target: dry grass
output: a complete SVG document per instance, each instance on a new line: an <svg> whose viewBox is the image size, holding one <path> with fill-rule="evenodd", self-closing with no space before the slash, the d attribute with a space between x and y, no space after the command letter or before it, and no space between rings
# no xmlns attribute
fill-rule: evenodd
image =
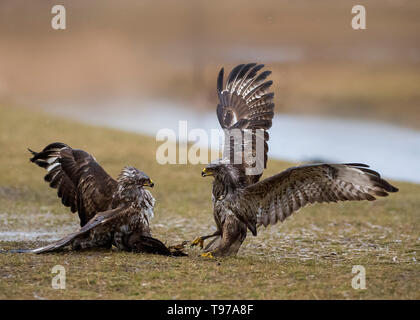
<svg viewBox="0 0 420 320"><path fill-rule="evenodd" d="M412 184L395 182L401 192L371 203L365 202L314 206L306 208L283 223L260 231L258 237L249 236L237 257L209 260L201 258L197 249L189 249L189 258L171 258L151 255L101 251L75 252L40 255L0 253L0 298L97 299L150 299L203 299L207 298L228 299L420 299L420 268L418 263L420 248L419 228L420 186ZM156 143L153 139L134 134L77 124L27 110L2 106L0 110L0 145L2 152L0 163L0 235L6 231L45 232L38 240L0 241L1 249L36 247L77 228L77 217L61 206L54 192L42 181L43 171L28 162L27 146L37 150L52 141L62 141L91 152L111 175L116 176L124 165L133 165L146 171L156 182L153 192L157 200L156 215L152 227L155 236L170 244L206 233L213 227L210 196L211 180L200 177L201 166L158 165L155 160ZM65 266L67 273L67 289L54 291L51 286L51 268L57 264ZM367 290L355 290L351 288L352 265L364 265L367 272ZM291 164L271 160L266 175L280 171Z"/></svg>

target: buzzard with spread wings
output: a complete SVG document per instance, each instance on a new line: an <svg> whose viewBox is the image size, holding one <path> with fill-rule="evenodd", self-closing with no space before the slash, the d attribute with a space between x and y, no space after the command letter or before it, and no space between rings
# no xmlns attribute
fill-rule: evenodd
<svg viewBox="0 0 420 320"><path fill-rule="evenodd" d="M109 248L114 245L121 250L162 254L167 255L178 255L177 249L173 252L160 241L152 238L149 224L154 212L155 200L152 195L144 186L154 187L154 183L146 174L133 167L124 167L117 180L112 179L97 162L93 156L82 150L73 149L64 143L52 143L38 153L29 149L33 156L30 161L49 171L44 178L51 188L57 189L57 193L63 205L70 208L72 212L78 212L80 220L81 229L48 246L33 250L34 253L57 251L69 245L75 250L98 247Z"/></svg>
<svg viewBox="0 0 420 320"><path fill-rule="evenodd" d="M225 131L225 146L222 158L209 164L202 172L202 176L213 176L214 180L212 189L213 211L217 229L215 233L195 239L191 244L203 246L204 240L215 237L205 248L203 256L224 255L236 254L246 237L248 228L256 237L258 227L283 221L292 214L308 204L352 200L375 200L375 196L387 196L389 192L398 192L396 188L380 177L378 173L370 169L364 164L355 163L343 164L317 164L294 167L264 180L260 181L261 169L254 172L247 171L252 167L266 168L268 146L267 142L269 138L267 131L271 126L274 113L273 93L268 91L273 81L265 81L270 71L259 72L264 66L253 63L237 65L230 73L225 86L223 86L223 68L218 75L217 89L220 102L217 108L217 115L221 126ZM239 129L244 133L241 139L232 139L230 132ZM258 150L257 145L263 141L263 147ZM236 159L243 159L238 164ZM248 160L253 157L254 162ZM250 134L246 135L247 130Z"/></svg>

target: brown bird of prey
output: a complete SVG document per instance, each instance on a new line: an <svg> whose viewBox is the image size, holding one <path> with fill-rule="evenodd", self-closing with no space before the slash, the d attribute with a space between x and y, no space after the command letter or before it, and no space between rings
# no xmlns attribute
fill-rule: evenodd
<svg viewBox="0 0 420 320"><path fill-rule="evenodd" d="M57 251L69 245L75 250L99 247L108 248L114 245L121 250L172 255L171 251L160 241L151 237L149 223L154 214L154 208L155 200L152 195L144 186L153 187L154 183L145 173L133 167L124 167L117 180L112 179L97 162L93 156L82 150L76 150L63 143L52 143L38 153L29 149L33 156L30 161L47 170L45 181L49 183L50 187L55 188L64 206L70 207L71 211L79 214L81 229L48 246L33 250L34 253Z"/></svg>
<svg viewBox="0 0 420 320"><path fill-rule="evenodd" d="M308 204L352 200L375 200L375 196L387 196L389 192L395 192L399 190L383 180L377 172L369 169L367 165L355 163L343 164L317 164L294 167L261 181L261 171L251 172L247 171L251 166L262 165L265 169L267 158L268 130L271 126L274 113L273 93L268 91L273 81L265 81L270 71L259 72L264 66L253 63L237 65L230 73L224 86L223 68L219 73L217 84L219 103L217 107L217 114L220 125L225 131L225 147L222 158L209 164L202 172L202 176L213 176L214 180L212 189L213 211L217 229L215 233L195 239L191 244L203 246L204 239L215 237L205 248L203 256L224 255L236 254L246 237L248 228L256 237L258 227L284 221L289 216ZM230 132L236 129L244 133L242 140L232 140ZM264 140L264 146L258 153L257 138ZM256 158L254 165L247 162L247 153ZM258 136L255 132L263 130L263 134ZM242 163L237 163L236 159L241 159ZM246 131L254 133L247 136Z"/></svg>

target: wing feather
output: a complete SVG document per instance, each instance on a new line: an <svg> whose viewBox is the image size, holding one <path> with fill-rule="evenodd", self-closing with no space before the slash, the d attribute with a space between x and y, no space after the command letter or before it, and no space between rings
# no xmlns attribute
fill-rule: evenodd
<svg viewBox="0 0 420 320"><path fill-rule="evenodd" d="M47 173L44 178L51 188L57 189L57 195L61 200L63 205L70 208L72 212L78 212L81 226L85 225L97 212L105 211L111 208L112 196L116 190L117 186L117 182L109 176L90 154L82 150L73 149L66 144L57 142L47 146L40 152L35 152L29 149L32 154L30 161L47 170Z"/></svg>
<svg viewBox="0 0 420 320"><path fill-rule="evenodd" d="M82 227L81 227L79 231L72 233L53 243L44 247L38 248L31 251L33 253L42 253L49 252L58 251L62 249L68 245L75 239L86 234L91 230L97 226L101 224L114 224L114 221L120 220L121 216L126 215L135 214L132 208L119 207L115 209L103 212L97 214Z"/></svg>
<svg viewBox="0 0 420 320"><path fill-rule="evenodd" d="M224 70L222 67L217 79L217 90L219 99L219 103L216 110L218 119L221 126L225 131L225 143L223 155L223 160L233 163L234 158L243 160L239 166L243 175L246 176L246 181L250 184L257 182L262 174L262 170L256 174L250 175L245 173L246 169L252 166L250 157L256 158L258 163L258 167L262 169L266 167L269 135L266 131L271 127L274 114L274 102L273 104L274 93L268 91L272 84L272 81L265 81L267 77L272 73L268 70L258 73L264 66L263 64L250 63L238 65L230 72L224 86ZM239 129L242 133L242 137L241 141L236 141L231 136L232 129ZM261 155L256 152L256 140L264 145L264 151ZM262 138L256 134L257 129L265 130ZM248 135L243 134L248 129Z"/></svg>
<svg viewBox="0 0 420 320"><path fill-rule="evenodd" d="M241 219L259 225L275 224L278 220L283 221L293 213L309 204L316 203L358 200L374 201L376 196L386 197L390 192L395 192L399 190L380 177L379 173L370 169L364 164L317 164L290 168L278 174L249 186L245 188L241 196L241 202L243 202L243 208L253 208L253 210L243 210Z"/></svg>

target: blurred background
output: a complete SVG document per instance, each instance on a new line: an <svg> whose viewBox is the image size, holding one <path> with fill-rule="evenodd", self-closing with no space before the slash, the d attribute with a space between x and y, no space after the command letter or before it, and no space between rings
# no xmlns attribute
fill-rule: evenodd
<svg viewBox="0 0 420 320"><path fill-rule="evenodd" d="M94 123L123 128L153 135L159 128L175 126L167 120L190 120L189 115L212 119L210 126L217 126L214 110L217 103L216 78L220 68L230 69L240 63L254 62L263 63L273 72L275 99L278 124L274 125L270 148L273 156L294 161L321 160L342 161L341 156L350 161L367 161L385 171L386 176L420 182L420 176L413 179L413 169L420 159L420 18L420 2L404 0L337 1L333 0L313 1L245 0L211 1L196 0L92 1L1 0L0 8L0 104L42 109ZM351 7L357 4L365 5L367 15L367 30L351 29ZM66 7L66 30L53 30L51 26L51 7L60 3ZM406 173L398 174L387 167L387 162L407 167ZM207 127L201 122L196 121L195 126Z"/></svg>

